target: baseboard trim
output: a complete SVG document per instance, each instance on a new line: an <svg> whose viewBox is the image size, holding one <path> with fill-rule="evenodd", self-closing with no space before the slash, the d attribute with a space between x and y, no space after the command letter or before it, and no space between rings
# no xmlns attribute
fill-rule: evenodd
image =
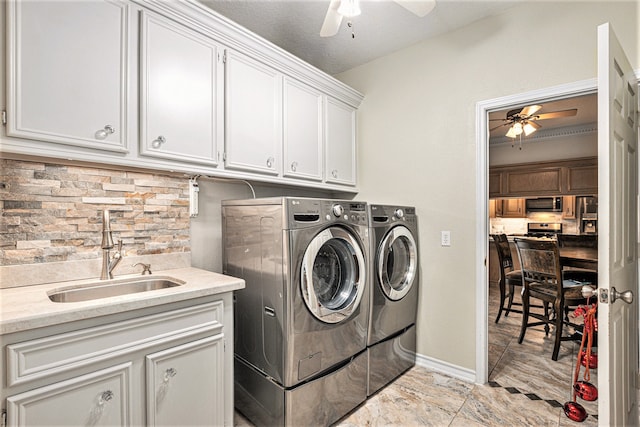
<svg viewBox="0 0 640 427"><path fill-rule="evenodd" d="M458 379L472 383L475 383L476 379L476 374L474 370L462 367L417 353L416 356L416 365L445 374Z"/></svg>

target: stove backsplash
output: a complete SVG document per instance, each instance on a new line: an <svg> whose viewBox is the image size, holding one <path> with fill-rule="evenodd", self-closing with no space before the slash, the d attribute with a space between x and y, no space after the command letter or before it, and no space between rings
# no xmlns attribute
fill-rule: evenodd
<svg viewBox="0 0 640 427"><path fill-rule="evenodd" d="M490 219L490 234L497 234L504 233L508 235L522 235L527 233L527 224L531 222L562 223L563 227L562 232L568 234L580 234L578 221L575 219L562 219L562 213L537 212L539 213L529 213L526 218L503 218L499 217Z"/></svg>

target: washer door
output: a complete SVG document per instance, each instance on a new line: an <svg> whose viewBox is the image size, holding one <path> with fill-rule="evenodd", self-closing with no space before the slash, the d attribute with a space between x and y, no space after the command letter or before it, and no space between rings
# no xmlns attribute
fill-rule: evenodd
<svg viewBox="0 0 640 427"><path fill-rule="evenodd" d="M358 307L365 288L366 269L364 256L357 239L348 231L339 227L331 227L324 230L314 237L305 251L301 269L301 284L303 298L310 312L318 319L327 323L337 323L349 317Z"/></svg>
<svg viewBox="0 0 640 427"><path fill-rule="evenodd" d="M395 226L387 233L378 249L377 256L377 272L379 281L382 289L386 296L392 300L401 300L410 290L416 277L417 267L417 248L416 243L412 234L405 226Z"/></svg>

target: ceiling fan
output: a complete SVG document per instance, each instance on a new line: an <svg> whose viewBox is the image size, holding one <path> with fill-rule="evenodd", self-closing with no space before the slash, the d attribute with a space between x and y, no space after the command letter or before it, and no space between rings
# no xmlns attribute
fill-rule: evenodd
<svg viewBox="0 0 640 427"><path fill-rule="evenodd" d="M504 126L510 126L506 136L514 139L523 134L527 136L539 129L542 126L535 122L539 120L575 116L577 113L577 109L571 109L539 114L535 114L543 107L540 105L532 105L511 110L506 113L506 118L502 119L492 119L489 121L502 121L503 123L489 130L492 131Z"/></svg>
<svg viewBox="0 0 640 427"><path fill-rule="evenodd" d="M354 16L360 15L360 0L331 0L320 32L320 37L330 37L335 35L339 30L343 17L350 18ZM435 6L436 0L393 0L394 2L420 17L426 16Z"/></svg>

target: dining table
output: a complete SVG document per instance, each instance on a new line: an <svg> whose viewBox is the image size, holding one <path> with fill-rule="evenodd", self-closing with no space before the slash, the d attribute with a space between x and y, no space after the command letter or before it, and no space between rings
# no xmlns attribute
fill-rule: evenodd
<svg viewBox="0 0 640 427"><path fill-rule="evenodd" d="M598 252L597 248L583 247L561 247L559 249L560 261L563 267L572 267L593 270L598 270Z"/></svg>

